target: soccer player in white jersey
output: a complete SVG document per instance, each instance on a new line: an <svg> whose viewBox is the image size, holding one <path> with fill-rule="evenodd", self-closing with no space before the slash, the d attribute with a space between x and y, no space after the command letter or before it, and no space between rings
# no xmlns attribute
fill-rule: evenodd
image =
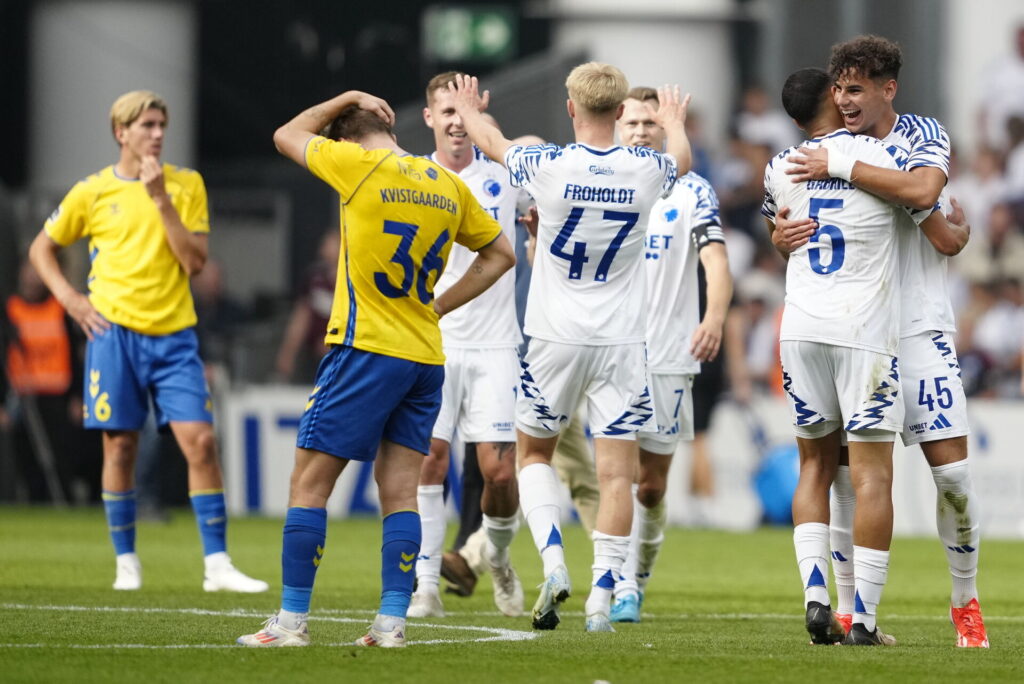
<svg viewBox="0 0 1024 684"><path fill-rule="evenodd" d="M665 493L672 456L680 440L692 441L694 433L692 387L694 375L700 372L700 362L713 360L720 349L723 325L732 293L732 282L718 207L718 199L708 181L692 171L679 177L670 195L655 202L648 223L644 260L647 290L647 361L651 375L657 433L639 433L639 477L635 489L634 515L628 556L614 590L615 599L610 616L612 622L638 622L645 589L662 543L666 521ZM661 150L666 136L651 116L658 103L658 92L652 88L634 87L630 92L617 127L621 143ZM707 307L702 321L699 314L697 260L704 266L707 278Z"/></svg>
<svg viewBox="0 0 1024 684"><path fill-rule="evenodd" d="M690 148L684 129L686 106L677 89L663 88L654 120L666 130L668 155L645 148L614 145L615 121L621 114L629 86L622 72L609 64L589 63L574 67L566 82L576 142L565 147L554 145L516 146L480 117L476 78L458 77L456 83L456 109L473 141L490 157L503 160L515 186L527 189L536 201L539 217L537 244L524 330L532 338L522 369L516 420L520 466L520 502L544 566L545 579L532 613L536 629L552 629L558 624L558 608L572 592L562 545L557 477L550 463L559 432L583 397L587 398L590 426L595 438L596 464L601 494L594 541L593 586L585 607L586 631L614 631L608 619L613 586L627 554L632 514L631 486L637 464L636 432L654 429L645 352L645 297L643 256L647 218L656 199L672 190L678 170L690 170Z"/></svg>
<svg viewBox="0 0 1024 684"><path fill-rule="evenodd" d="M856 609L852 627L842 643L854 645L880 645L887 642L874 621L886 580L892 531L892 451L895 435L902 427L904 407L899 398L899 276L897 258L898 231L908 229L897 223L897 215L909 212L837 178L794 184L786 174L791 147L770 160L765 173L765 199L762 209L772 231L779 207L788 207L794 216L813 218L819 225L810 240L789 254L786 281L786 301L779 335L785 393L789 394L800 456L800 478L793 498L794 546L805 594L806 626L814 644L836 643L845 631L832 614L827 585L829 549L829 489L838 466L840 441L843 429L849 444L850 469L859 502L854 528ZM784 109L811 138L802 145L809 148L823 147L894 170L905 160L898 149L889 149L877 140L847 132L831 100L831 77L820 69L803 69L788 77L781 96ZM913 215L918 223L932 212L924 210Z"/></svg>
<svg viewBox="0 0 1024 684"><path fill-rule="evenodd" d="M523 588L510 562L508 549L518 526L518 496L515 465L515 399L519 376L518 349L522 339L516 315L514 270L509 270L487 292L439 321L446 360L441 409L433 429L430 451L423 463L417 496L423 536L416 568L417 586L408 613L410 617L442 617L444 610L438 589L446 524L443 484L448 471L450 447L456 428L462 440L475 444L484 485L481 504L488 542L483 555L492 572L495 603L501 612L512 617L523 614ZM471 142L454 107L454 96L448 89L457 72L445 72L429 80L426 90L427 104L423 111L424 121L433 131L436 148L432 160L459 174L487 212L499 222L510 243L515 241L516 206L523 193L510 185L506 168L488 159ZM475 254L460 245L454 245L434 291L441 293L460 279L473 262Z"/></svg>
<svg viewBox="0 0 1024 684"><path fill-rule="evenodd" d="M901 279L900 365L906 414L901 436L905 445L919 444L931 469L937 492L937 529L948 559L952 583L950 614L960 647L988 647L988 639L978 601L976 582L979 546L979 506L971 481L967 461L968 427L965 396L952 335L956 329L947 280L947 257L958 253L966 243L970 233L955 202L954 213L944 231L901 231L899 244ZM833 96L848 130L877 138L909 159L898 172L823 150L806 152L793 167L795 181L837 177L898 204L921 209L935 205L948 178L950 145L945 129L933 118L896 113L893 107L902 55L898 45L880 36L861 36L833 47L829 70L834 81ZM853 604L849 582L852 545L849 532L853 516L853 500L847 472L841 467L837 479L832 534L833 564L840 598L839 613L848 613Z"/></svg>

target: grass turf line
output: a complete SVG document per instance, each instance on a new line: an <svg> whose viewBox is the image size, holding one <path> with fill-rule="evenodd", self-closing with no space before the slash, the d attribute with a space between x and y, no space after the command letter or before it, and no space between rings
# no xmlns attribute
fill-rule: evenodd
<svg viewBox="0 0 1024 684"><path fill-rule="evenodd" d="M617 634L584 634L582 610L590 579L591 545L579 527L567 526L564 539L575 593L566 606L560 628L529 641L473 641L493 634L453 627L484 627L530 633L530 617L507 619L496 614L486 578L471 599L443 596L451 617L410 621L409 638L424 643L401 651L362 649L346 645L362 634L379 600L379 520L330 520L325 558L318 574L310 630L316 646L305 649L227 649L239 634L251 632L276 609L279 597L281 520L233 519L229 526L229 549L238 568L272 583L271 591L260 596L202 592L202 553L191 512L176 512L170 524L139 523L138 551L144 565L144 586L140 592L113 592L113 559L101 510L0 509L0 614L5 615L0 651L4 681L147 682L216 681L221 684L294 678L400 682L667 682L690 676L705 681L788 681L846 673L858 679L909 682L963 677L973 681L1013 681L1024 653L1024 601L1018 581L1022 542L982 541L979 586L993 648L988 651L955 649L953 631L947 620L949 582L944 552L936 539L897 539L878 622L901 641L892 650L809 647L802 623L801 592L788 529L765 529L749 534L670 529L649 592L642 624L617 626ZM512 557L526 588L528 611L541 579L540 564L526 529L516 538Z"/></svg>

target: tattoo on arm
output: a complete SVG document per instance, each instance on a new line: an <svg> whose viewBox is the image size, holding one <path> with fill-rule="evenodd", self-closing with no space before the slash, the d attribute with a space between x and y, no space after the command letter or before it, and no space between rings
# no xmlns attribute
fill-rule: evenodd
<svg viewBox="0 0 1024 684"><path fill-rule="evenodd" d="M473 267L473 269L474 273L479 274L477 275L484 273L484 269L481 265L477 265Z"/></svg>

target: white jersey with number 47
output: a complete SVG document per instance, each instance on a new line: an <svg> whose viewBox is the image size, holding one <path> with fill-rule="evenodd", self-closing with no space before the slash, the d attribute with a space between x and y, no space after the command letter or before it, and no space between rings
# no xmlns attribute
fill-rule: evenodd
<svg viewBox="0 0 1024 684"><path fill-rule="evenodd" d="M645 285L642 264L647 218L656 200L672 190L676 177L675 159L647 148L618 146L603 149L575 143L564 147L548 144L510 147L504 159L513 185L527 189L536 201L539 217L537 247L530 287L524 329L527 334L540 339L580 345L605 345L641 342L645 341Z"/></svg>
<svg viewBox="0 0 1024 684"><path fill-rule="evenodd" d="M900 293L897 229L907 229L899 218L908 211L888 203L837 178L796 183L785 172L790 163L785 160L796 148L790 148L770 160L765 173L765 198L761 213L774 222L778 207L790 207L790 219L809 217L817 220L819 227L809 241L791 253L787 266L785 307L780 332L780 340L801 340L864 349L893 356L897 354L900 329L899 322ZM825 147L872 165L892 169L900 168L899 152L870 137L856 136L841 128L832 134L802 143L809 148ZM925 219L931 211L913 213L916 224Z"/></svg>

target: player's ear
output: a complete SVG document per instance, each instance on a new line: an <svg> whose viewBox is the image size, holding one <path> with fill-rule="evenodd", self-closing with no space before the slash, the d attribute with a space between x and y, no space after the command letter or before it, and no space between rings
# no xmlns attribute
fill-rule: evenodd
<svg viewBox="0 0 1024 684"><path fill-rule="evenodd" d="M624 112L624 103L620 103L617 108L616 113L615 119L617 120L621 119L622 116Z"/></svg>
<svg viewBox="0 0 1024 684"><path fill-rule="evenodd" d="M429 107L424 107L423 112L423 118L426 126L432 128L432 116L431 111Z"/></svg>
<svg viewBox="0 0 1024 684"><path fill-rule="evenodd" d="M571 99L567 99L566 105L568 114L571 118L575 118L575 107L573 101Z"/></svg>
<svg viewBox="0 0 1024 684"><path fill-rule="evenodd" d="M883 86L883 94L887 101L891 101L895 98L898 87L898 82L894 79L889 79Z"/></svg>

